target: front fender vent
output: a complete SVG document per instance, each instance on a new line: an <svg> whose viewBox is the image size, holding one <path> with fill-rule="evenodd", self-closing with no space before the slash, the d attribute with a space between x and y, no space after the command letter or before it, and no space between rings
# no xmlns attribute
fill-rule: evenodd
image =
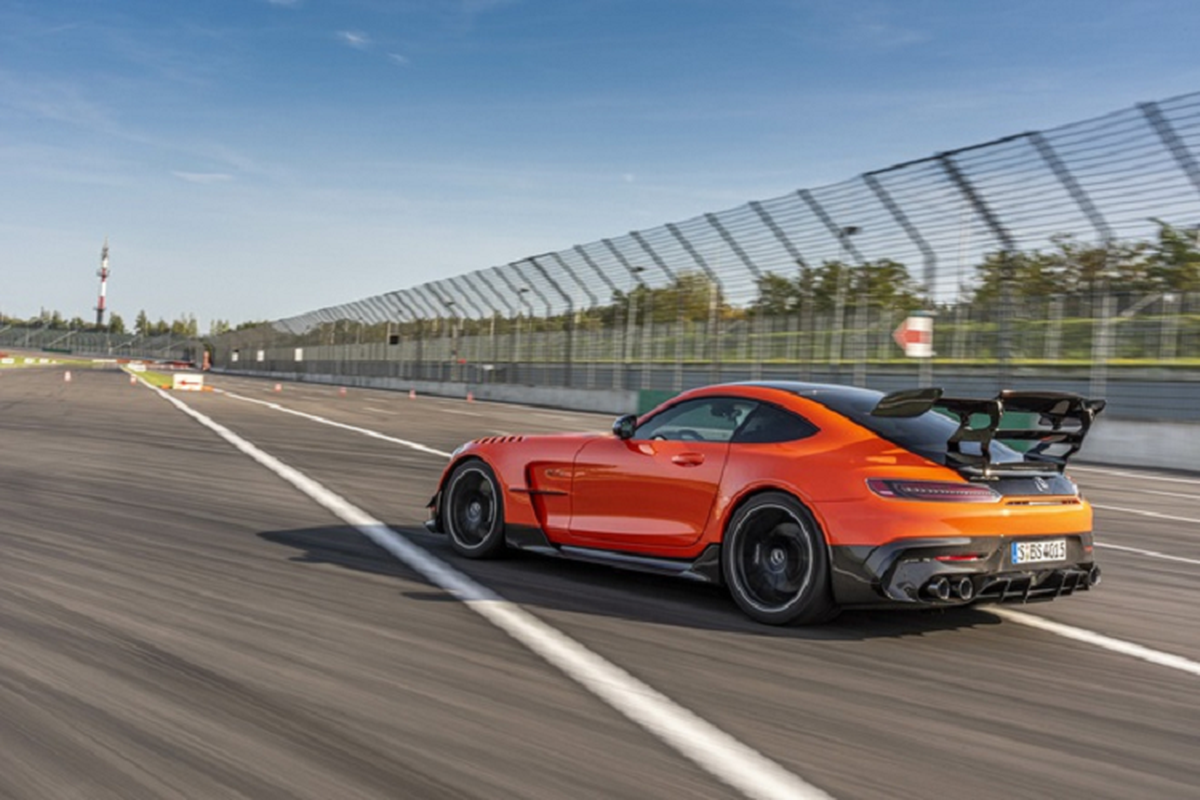
<svg viewBox="0 0 1200 800"><path fill-rule="evenodd" d="M515 443L523 441L525 437L518 435L513 435L509 436L500 436L486 437L474 440L473 443L478 445Z"/></svg>

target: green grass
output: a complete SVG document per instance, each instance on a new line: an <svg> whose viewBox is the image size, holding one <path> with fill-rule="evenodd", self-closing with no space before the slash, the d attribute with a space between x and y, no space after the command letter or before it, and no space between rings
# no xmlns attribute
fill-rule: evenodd
<svg viewBox="0 0 1200 800"><path fill-rule="evenodd" d="M166 389L172 388L174 379L173 374L171 374L148 370L140 372L124 369L128 373L135 376L156 387Z"/></svg>

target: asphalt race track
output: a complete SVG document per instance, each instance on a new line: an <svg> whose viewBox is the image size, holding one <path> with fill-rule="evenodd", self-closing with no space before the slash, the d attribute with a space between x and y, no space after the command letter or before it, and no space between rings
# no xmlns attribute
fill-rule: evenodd
<svg viewBox="0 0 1200 800"><path fill-rule="evenodd" d="M747 621L719 589L530 556L483 563L465 561L420 526L446 454L469 437L501 433L608 428L608 417L550 410L330 387L208 376L221 391L171 396L393 529L409 541L674 702L679 724L701 731L709 723L741 744L724 759L753 777L740 789L684 753L652 713L627 715L489 621L493 600L466 605L151 389L114 370L27 369L0 371L0 798L733 798L756 794L754 777L774 769L795 779L795 796L1006 798L1195 798L1200 790L1200 477L1081 464L1075 475L1094 504L1104 583L1095 591L999 616L985 608L945 612L851 612L818 629L772 629ZM269 403L388 436L382 439L273 408ZM1067 627L1033 627L1041 619Z"/></svg>

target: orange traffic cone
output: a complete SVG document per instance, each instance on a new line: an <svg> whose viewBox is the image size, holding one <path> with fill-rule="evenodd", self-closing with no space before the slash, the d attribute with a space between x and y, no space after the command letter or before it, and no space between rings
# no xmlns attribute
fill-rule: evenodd
<svg viewBox="0 0 1200 800"><path fill-rule="evenodd" d="M72 379L71 373L69 370L64 372L64 381L69 383Z"/></svg>
<svg viewBox="0 0 1200 800"><path fill-rule="evenodd" d="M130 373L129 380L130 385L136 385L137 381L137 377Z"/></svg>
<svg viewBox="0 0 1200 800"><path fill-rule="evenodd" d="M409 399L416 399L416 393L415 389L410 389L409 395Z"/></svg>
<svg viewBox="0 0 1200 800"><path fill-rule="evenodd" d="M282 386L279 382L274 385L274 391L278 393L282 391Z"/></svg>
<svg viewBox="0 0 1200 800"><path fill-rule="evenodd" d="M468 391L466 398L467 402L474 402L474 397L472 392Z"/></svg>
<svg viewBox="0 0 1200 800"><path fill-rule="evenodd" d="M340 387L338 392L339 396L344 397L347 395L347 389L344 387Z"/></svg>

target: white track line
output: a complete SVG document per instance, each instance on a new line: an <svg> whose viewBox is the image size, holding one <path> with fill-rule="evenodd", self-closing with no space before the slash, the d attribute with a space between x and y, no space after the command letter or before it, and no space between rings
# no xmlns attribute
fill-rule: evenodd
<svg viewBox="0 0 1200 800"><path fill-rule="evenodd" d="M392 411L371 406L362 406L362 410L370 412L388 415L395 415L397 412Z"/></svg>
<svg viewBox="0 0 1200 800"><path fill-rule="evenodd" d="M1200 487L1200 478L1180 478L1152 473L1140 473L1092 467L1079 466L1072 464L1067 470L1071 472L1089 472L1120 477L1125 477L1173 483L1182 483Z"/></svg>
<svg viewBox="0 0 1200 800"><path fill-rule="evenodd" d="M315 501L436 585L455 596L483 618L538 655L642 728L679 752L708 773L748 797L766 800L830 800L830 796L644 683L531 614L479 584L412 543L348 501L157 387L151 387L163 398Z"/></svg>
<svg viewBox="0 0 1200 800"><path fill-rule="evenodd" d="M449 458L451 454L447 452L438 450L419 443L390 436L368 429L339 422L320 416L294 410L278 404L236 394L222 389L217 391L230 398L265 406L272 409L335 427L359 433L367 436L401 445L418 451Z"/></svg>
<svg viewBox="0 0 1200 800"><path fill-rule="evenodd" d="M1189 659L1113 638L1084 629L1055 622L1023 612L1006 609L988 608L989 612L1006 620L1038 629L1077 641L1084 642L1114 652L1134 657L1154 664L1179 670L1200 677L1200 663Z"/></svg>
<svg viewBox="0 0 1200 800"><path fill-rule="evenodd" d="M1181 498L1193 500L1200 500L1200 495L1177 492L1169 492L1145 489L1132 488L1134 489L1126 489L1126 491L1170 497Z"/></svg>
<svg viewBox="0 0 1200 800"><path fill-rule="evenodd" d="M1096 547L1118 550L1161 559L1196 565L1200 565L1200 560L1167 554L1156 551L1098 542L1093 545Z"/></svg>
<svg viewBox="0 0 1200 800"><path fill-rule="evenodd" d="M1159 519L1200 524L1200 519L1177 516L1142 510L1123 507L1110 506L1091 503L1093 508L1098 509L1127 513Z"/></svg>

